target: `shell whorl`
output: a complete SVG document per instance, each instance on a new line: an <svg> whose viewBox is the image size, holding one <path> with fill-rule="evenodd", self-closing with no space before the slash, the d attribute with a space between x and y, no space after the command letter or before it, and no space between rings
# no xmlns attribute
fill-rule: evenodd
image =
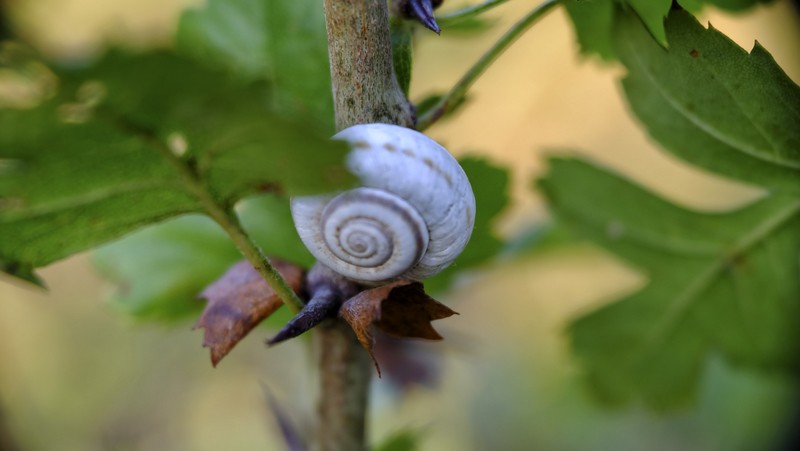
<svg viewBox="0 0 800 451"><path fill-rule="evenodd" d="M348 169L360 180L361 187L333 196L311 196L291 199L292 213L300 238L318 261L341 275L360 282L373 284L400 278L420 280L434 275L449 265L464 248L470 237L474 221L475 201L468 179L458 163L442 146L419 132L389 124L361 124L341 131L333 138L348 141L352 149L347 158Z"/></svg>

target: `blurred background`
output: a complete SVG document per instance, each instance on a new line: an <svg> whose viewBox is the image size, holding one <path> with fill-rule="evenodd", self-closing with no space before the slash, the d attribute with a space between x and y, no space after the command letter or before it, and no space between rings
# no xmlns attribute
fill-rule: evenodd
<svg viewBox="0 0 800 451"><path fill-rule="evenodd" d="M734 368L717 358L708 361L697 403L682 412L656 413L637 405L612 409L594 404L570 355L564 329L571 318L636 289L646 282L639 274L597 249L586 246L550 247L510 259L501 259L479 271L463 275L442 300L461 313L436 325L446 341L422 345L428 357L440 361L438 383L401 392L386 379L375 381L370 432L373 443L405 428L423 431L422 450L787 450L798 413L798 385L782 376ZM113 287L95 275L88 257L82 254L40 271L50 290L46 293L0 278L0 451L6 433L21 450L283 450L277 424L264 399L268 389L297 424L306 425L311 417L316 377L303 339L267 350L262 342L272 331L258 328L214 370L191 323L163 324L134 321L105 302ZM620 67L580 58L570 23L559 10L535 26L486 73L471 91L470 103L462 112L430 129L430 134L458 155L481 155L512 170L512 206L495 226L502 236L512 240L547 222L547 211L531 183L543 169L544 155L566 149L578 151L619 170L672 201L703 210L728 210L758 195L753 189L700 172L659 151L629 116L619 89ZM180 13L186 7L201 5L202 0L5 0L4 6L18 33L53 58L91 58L111 44L140 48L169 45ZM413 100L448 88L513 21L538 2L518 0L492 12L493 28L473 37L419 34L412 84ZM757 38L794 80L800 80L800 22L797 9L787 0L738 16L708 10L701 16L749 51Z"/></svg>

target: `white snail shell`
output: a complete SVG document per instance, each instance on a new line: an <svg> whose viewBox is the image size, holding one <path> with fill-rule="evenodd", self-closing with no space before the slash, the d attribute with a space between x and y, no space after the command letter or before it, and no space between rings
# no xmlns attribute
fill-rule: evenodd
<svg viewBox="0 0 800 451"><path fill-rule="evenodd" d="M420 280L430 277L447 267L464 250L473 229L475 213L475 199L466 174L449 152L429 137L411 129L387 124L361 124L346 129L335 135L334 139L345 140L353 147L347 158L347 167L360 181L361 187L333 196L316 196L293 198L290 204L296 228L305 245L319 262L345 277L362 283L375 284L402 278Z"/></svg>

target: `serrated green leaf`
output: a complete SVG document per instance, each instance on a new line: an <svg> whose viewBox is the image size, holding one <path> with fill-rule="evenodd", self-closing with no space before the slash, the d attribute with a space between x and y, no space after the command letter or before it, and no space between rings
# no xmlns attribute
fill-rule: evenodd
<svg viewBox="0 0 800 451"><path fill-rule="evenodd" d="M635 11L655 40L663 46L669 46L669 40L665 32L663 22L673 4L672 0L566 0L564 4L575 30L581 48L581 52L585 54L595 54L606 60L614 59L615 55L613 40L616 16L625 15L624 8L615 7L615 4L625 6ZM695 12L700 10L705 4L709 4L732 11L740 11L761 3L768 3L775 0L678 0L679 4L688 10Z"/></svg>
<svg viewBox="0 0 800 451"><path fill-rule="evenodd" d="M215 223L205 216L190 215L149 227L100 248L93 253L93 261L105 277L117 285L112 301L123 310L139 318L166 320L180 319L198 313L204 304L196 298L198 294L241 258L233 243ZM268 195L246 200L237 207L242 224L267 255L309 266L313 263L313 259L303 245L295 231L286 199Z"/></svg>
<svg viewBox="0 0 800 451"><path fill-rule="evenodd" d="M587 238L643 270L650 281L645 288L577 320L570 327L574 351L585 367L595 388L608 401L618 402L641 396L655 407L672 407L691 400L705 358L713 351L739 363L792 371L799 370L796 345L799 334L794 322L800 313L800 258L800 197L789 195L772 195L742 209L727 213L712 214L690 211L673 205L604 169L577 160L553 159L549 174L540 184L559 220Z"/></svg>
<svg viewBox="0 0 800 451"><path fill-rule="evenodd" d="M169 54L163 53L136 56L112 54L92 69L60 72L60 90L55 97L30 110L0 110L0 161L4 169L0 175L0 262L21 276L37 267L108 241L144 225L202 209L197 196L197 183L224 209L243 196L264 191L277 191L294 194L328 191L345 186L341 182L350 178L341 163L347 147L270 113L264 105L264 88L256 85L242 86L225 76Z"/></svg>
<svg viewBox="0 0 800 451"><path fill-rule="evenodd" d="M10 166L0 177L0 254L2 260L30 267L38 267L87 248L93 243L106 241L145 224L199 209L198 202L185 192L178 181L177 172L165 159L160 158L139 138L120 131L113 124L97 123L91 127L69 124L60 119L57 112L62 99L54 99L36 109L28 111L0 110L0 155Z"/></svg>
<svg viewBox="0 0 800 451"><path fill-rule="evenodd" d="M486 262L502 250L503 243L496 235L493 229L497 216L507 207L509 200L509 175L506 169L492 164L483 159L473 158L463 158L459 162L470 180L476 199L476 213L474 229L468 245L462 253L451 266L435 277L425 281L426 291L433 292L446 288L458 272L475 267Z"/></svg>
<svg viewBox="0 0 800 451"><path fill-rule="evenodd" d="M633 109L654 137L670 151L707 169L769 188L764 197L740 209L723 213L698 212L675 206L611 172L581 161L556 159L540 184L560 222L642 270L650 281L643 289L578 319L570 327L574 348L597 392L610 401L625 401L640 397L656 407L671 407L690 400L707 356L716 352L737 363L795 372L800 369L796 346L800 333L794 323L800 312L800 171L797 166L800 138L798 87L790 81L764 50L757 46L750 56L714 29L705 30L685 11L673 11L666 22L669 51L654 42L639 20L632 16L618 22L617 52L629 71L623 83Z"/></svg>
<svg viewBox="0 0 800 451"><path fill-rule="evenodd" d="M750 55L714 28L705 29L686 12L677 11L670 15L667 28L671 51L659 49L633 17L628 17L618 22L617 53L629 72L622 84L632 109L655 139L676 155L694 164L725 175L776 189L800 190L800 88L789 79L763 47L756 45Z"/></svg>
<svg viewBox="0 0 800 451"><path fill-rule="evenodd" d="M303 120L324 134L333 134L334 120L325 26L323 9L317 1L307 0L282 1L278 0L209 0L203 9L189 9L181 18L176 40L181 51L203 61L224 67L238 75L256 79L265 79L271 81L273 106L284 113Z"/></svg>
<svg viewBox="0 0 800 451"><path fill-rule="evenodd" d="M663 22L672 5L672 0L567 0L564 4L572 22L583 54L596 54L606 60L612 59L615 55L612 42L613 31L615 27L615 17L619 12L619 8L615 8L615 3L624 4L634 10L645 24L652 35L662 45L667 45Z"/></svg>

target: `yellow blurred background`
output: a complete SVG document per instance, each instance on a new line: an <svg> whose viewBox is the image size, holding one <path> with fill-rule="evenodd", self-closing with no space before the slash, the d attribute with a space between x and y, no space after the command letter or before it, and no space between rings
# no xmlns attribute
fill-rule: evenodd
<svg viewBox="0 0 800 451"><path fill-rule="evenodd" d="M595 248L571 247L495 264L462 278L444 300L462 314L436 324L446 341L429 345L442 353L442 381L436 389L415 389L401 398L387 388L387 381L375 382L370 434L374 442L405 426L425 430L422 450L572 450L617 449L767 450L789 422L788 414L799 393L791 382L778 376L733 369L716 359L709 363L697 405L686 411L659 415L637 406L608 411L591 403L570 356L563 328L571 318L645 284L638 274ZM315 379L305 343L299 340L267 350L262 342L270 332L259 328L213 370L199 332L190 330L191 323L168 325L135 322L103 303L112 288L96 276L84 255L46 267L41 273L50 290L46 293L0 280L0 413L23 450L283 450L276 425L264 402L265 385L301 425L312 415ZM675 202L700 209L725 210L751 199L757 191L698 171L659 151L628 114L617 83L621 68L580 58L570 24L559 10L528 31L472 88L469 105L460 113L430 130L430 134L458 155L482 155L512 169L513 205L496 226L505 237L512 237L547 219L545 208L530 184L543 170L544 155L554 149L575 149L626 174ZM111 42L137 47L168 44L182 8L203 3L197 0L10 0L8 6L22 36L53 56L93 56ZM412 99L448 88L501 32L539 1L517 0L490 13L497 25L476 37L419 36L412 83ZM780 1L737 16L709 10L702 16L749 51L757 38L794 80L800 80L800 21L789 1Z"/></svg>

